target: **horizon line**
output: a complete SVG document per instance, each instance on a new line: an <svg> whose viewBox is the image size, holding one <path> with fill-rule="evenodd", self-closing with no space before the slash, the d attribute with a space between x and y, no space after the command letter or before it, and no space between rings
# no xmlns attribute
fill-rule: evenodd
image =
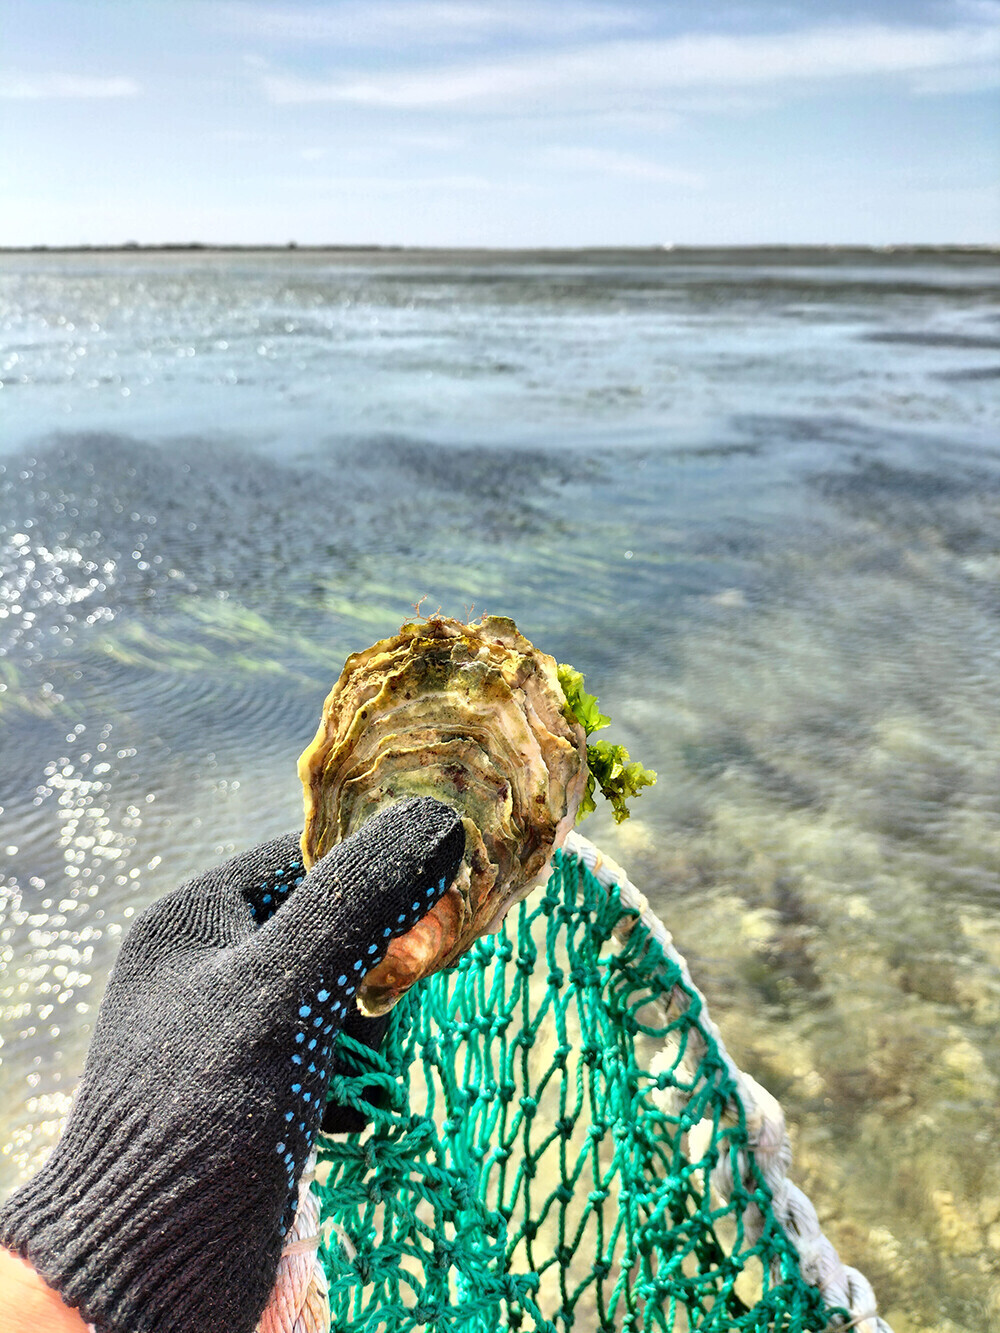
<svg viewBox="0 0 1000 1333"><path fill-rule="evenodd" d="M778 251L809 250L822 251L851 250L875 253L893 253L899 251L939 251L1000 252L1000 242L936 242L904 241L880 244L861 242L813 242L669 243L627 244L603 243L562 245L540 244L499 245L483 244L430 245L401 243L325 242L214 242L184 241L128 242L46 244L0 244L0 253L175 252L201 251L222 252L283 251L327 252L508 253L544 253L627 252L665 254L688 251Z"/></svg>

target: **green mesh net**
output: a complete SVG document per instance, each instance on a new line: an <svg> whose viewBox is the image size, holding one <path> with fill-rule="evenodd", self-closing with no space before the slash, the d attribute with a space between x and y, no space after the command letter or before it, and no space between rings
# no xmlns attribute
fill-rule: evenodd
<svg viewBox="0 0 1000 1333"><path fill-rule="evenodd" d="M325 1222L321 1259L330 1281L333 1333L412 1330L663 1330L822 1330L833 1315L801 1275L795 1250L773 1215L769 1192L755 1164L730 1074L701 1012L701 1001L640 921L622 945L612 933L625 912L616 890L608 890L572 855L560 853L545 891L522 905L501 934L480 940L453 971L427 979L397 1006L380 1056L348 1042L357 1073L337 1079L330 1095L355 1105L382 1100L364 1134L322 1141L317 1186ZM709 1175L727 1153L738 1185L727 1204L713 1199Z"/></svg>

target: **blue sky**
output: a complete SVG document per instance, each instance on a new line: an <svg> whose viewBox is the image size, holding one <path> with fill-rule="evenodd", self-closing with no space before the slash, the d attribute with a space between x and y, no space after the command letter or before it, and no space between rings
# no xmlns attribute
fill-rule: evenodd
<svg viewBox="0 0 1000 1333"><path fill-rule="evenodd" d="M0 0L0 244L162 241L506 245L1000 242L1000 0L787 0L700 0L302 0Z"/></svg>

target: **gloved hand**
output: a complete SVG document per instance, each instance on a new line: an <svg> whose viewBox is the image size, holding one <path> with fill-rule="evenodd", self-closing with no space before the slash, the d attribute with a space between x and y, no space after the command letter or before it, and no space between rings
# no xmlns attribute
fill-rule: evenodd
<svg viewBox="0 0 1000 1333"><path fill-rule="evenodd" d="M457 872L464 846L462 823L451 809L431 799L411 799L382 811L304 875L296 838L283 837L235 858L152 905L136 920L122 946L100 1011L78 1095L63 1135L42 1171L0 1209L0 1243L27 1259L39 1274L103 1333L251 1333L272 1289L283 1240L293 1218L298 1180L322 1119L337 1032L355 1008L357 983L382 957L390 938L403 934L436 902Z"/></svg>

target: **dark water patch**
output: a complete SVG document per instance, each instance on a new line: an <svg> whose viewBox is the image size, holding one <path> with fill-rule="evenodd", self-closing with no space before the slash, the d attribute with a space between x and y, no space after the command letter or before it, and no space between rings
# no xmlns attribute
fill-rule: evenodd
<svg viewBox="0 0 1000 1333"><path fill-rule="evenodd" d="M973 350L1000 350L1000 337L984 335L947 332L921 331L901 331L870 332L859 335L864 341L888 344L909 345L933 348L949 348Z"/></svg>
<svg viewBox="0 0 1000 1333"><path fill-rule="evenodd" d="M300 584L302 563L336 560L339 549L360 543L358 507L346 507L331 524L329 500L306 471L203 442L179 441L165 449L110 435L63 436L8 461L0 486L0 530L7 587L17 593L4 627L7 646L29 656L59 631L83 634L101 629L127 611L156 616L187 595L245 596L255 604L277 608Z"/></svg>
<svg viewBox="0 0 1000 1333"><path fill-rule="evenodd" d="M1000 550L1000 474L986 468L940 467L935 470L855 456L853 471L827 471L813 475L809 481L824 498L850 514L924 546L930 544L955 556L991 555Z"/></svg>
<svg viewBox="0 0 1000 1333"><path fill-rule="evenodd" d="M959 296L966 302L996 299L1000 282L971 279L964 275L959 283L948 269L901 272L898 267L881 272L874 268L800 267L793 264L762 264L741 269L708 261L659 265L639 262L595 263L566 256L559 262L536 261L524 255L520 263L505 255L458 268L404 263L381 270L375 280L380 293L392 304L408 304L417 291L423 300L432 291L462 304L487 300L503 306L572 306L596 308L690 307L694 309L766 307L772 309L791 304L807 304L815 317L821 305L876 305L901 298L936 299Z"/></svg>
<svg viewBox="0 0 1000 1333"><path fill-rule="evenodd" d="M925 952L916 955L908 948L901 948L890 954L887 960L894 971L894 979L904 995L912 995L939 1005L957 1008L960 1002L952 960L944 955Z"/></svg>
<svg viewBox="0 0 1000 1333"><path fill-rule="evenodd" d="M850 567L855 574L880 579L888 577L895 579L912 577L912 569L909 565L906 552L888 543L883 545L875 544L868 544L855 547L850 562Z"/></svg>
<svg viewBox="0 0 1000 1333"><path fill-rule="evenodd" d="M892 553L864 553L855 562L856 571L890 572L894 564L900 575L914 580L918 570L912 563L912 551L938 553L962 560L996 556L1000 549L1000 492L995 477L986 475L979 481L938 475L872 462L852 473L829 473L814 480L818 492L854 519L864 520L901 539L913 549L893 559ZM935 576L944 576L944 569L936 568Z"/></svg>
<svg viewBox="0 0 1000 1333"><path fill-rule="evenodd" d="M52 647L55 630L88 633L132 610L160 616L185 597L233 597L266 616L287 624L298 600L305 615L332 579L349 578L358 560L373 554L414 561L460 549L463 543L509 542L559 526L553 498L570 479L594 474L593 463L539 450L447 448L414 441L372 440L285 462L219 443L184 439L156 446L110 433L59 436L9 459L0 473L0 559L4 575L4 643L26 655Z"/></svg>
<svg viewBox="0 0 1000 1333"><path fill-rule="evenodd" d="M962 284L960 288L952 284L898 278L894 281L879 280L875 277L852 277L782 274L744 278L709 278L703 273L692 273L690 284L686 291L693 305L725 305L732 308L751 306L770 308L782 304L788 307L808 307L807 311L797 308L785 309L780 313L797 317L807 314L810 319L822 319L824 313L841 312L847 307L863 306L869 314L877 310L881 302L893 302L900 298L923 298L960 297L964 301L996 300L1000 289L997 284Z"/></svg>
<svg viewBox="0 0 1000 1333"><path fill-rule="evenodd" d="M894 432L861 419L836 413L796 414L740 413L730 417L730 427L748 437L758 449L806 445L850 447L861 450L884 448L887 440L892 439Z"/></svg>
<svg viewBox="0 0 1000 1333"><path fill-rule="evenodd" d="M765 527L736 519L725 526L715 525L708 530L692 535L687 548L691 555L697 556L701 555L740 561L749 561L761 556L772 543L770 534ZM715 581L718 575L710 575Z"/></svg>
<svg viewBox="0 0 1000 1333"><path fill-rule="evenodd" d="M957 476L944 471L930 471L894 465L879 459L866 459L857 455L854 460L855 470L849 473L831 472L816 475L814 482L825 495L831 498L868 503L881 507L899 502L925 504L954 499L977 493L985 478L981 474L976 476ZM999 486L994 477L993 487Z"/></svg>
<svg viewBox="0 0 1000 1333"><path fill-rule="evenodd" d="M537 502L553 494L553 489L573 481L592 481L601 469L596 460L581 453L525 447L440 445L423 441L389 437L351 445L333 444L329 460L347 480L356 476L376 488L381 506L388 500L403 505L414 527L434 527L446 505L451 521L471 530L495 537L539 528L550 521L550 514Z"/></svg>
<svg viewBox="0 0 1000 1333"><path fill-rule="evenodd" d="M778 1020L787 1019L807 1005L811 1011L819 1011L829 1002L824 990L824 982L813 961L808 935L803 931L792 930L779 932L755 953L747 956L742 968L743 980L772 1011Z"/></svg>
<svg viewBox="0 0 1000 1333"><path fill-rule="evenodd" d="M716 780L725 776L740 774L749 779L760 792L790 809L802 809L821 805L821 797L816 787L791 774L755 747L746 737L731 729L717 729L681 746L681 753L687 769L705 779Z"/></svg>
<svg viewBox="0 0 1000 1333"><path fill-rule="evenodd" d="M988 382L1000 378L1000 366L986 366L955 370L933 372L934 378L945 382L964 383Z"/></svg>
<svg viewBox="0 0 1000 1333"><path fill-rule="evenodd" d="M721 443L688 448L682 448L675 451L675 456L681 459L685 458L711 460L715 459L724 460L735 457L758 457L763 449L763 445L759 443L737 442Z"/></svg>

